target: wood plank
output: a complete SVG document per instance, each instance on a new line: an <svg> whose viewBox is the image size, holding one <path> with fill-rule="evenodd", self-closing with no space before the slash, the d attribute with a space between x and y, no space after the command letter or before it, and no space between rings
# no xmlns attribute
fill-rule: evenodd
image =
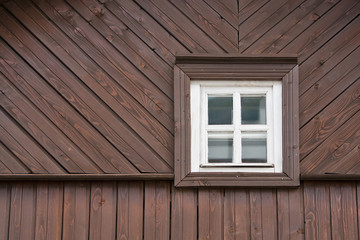
<svg viewBox="0 0 360 240"><path fill-rule="evenodd" d="M135 50L140 47L139 55L140 53L143 58L156 58L151 60L161 63L161 65L166 64L169 65L164 67L167 68L172 72L171 66L175 61L175 55L174 57L175 50L172 48L181 48L179 43L171 36L169 36L168 40L173 40L168 44L170 45L165 45L155 38L157 37L153 35L141 26L141 22L139 22L134 19L129 15L118 5L113 1L107 2L100 4L92 0L91 3L90 10L96 14L100 12L103 20L111 29L131 47ZM175 46L170 47L171 42L175 42ZM110 6L107 8L104 6ZM99 10L103 8L103 11Z"/></svg>
<svg viewBox="0 0 360 240"><path fill-rule="evenodd" d="M153 119L148 117L147 119L140 119L140 122L144 124L145 126L156 138L159 141L168 148L171 149L172 141L171 143L172 138L171 131L172 124L170 124L171 119L168 119L167 123L167 127L170 132L163 130L163 126L159 123ZM79 12L81 12L81 15L89 21L95 29L100 29L97 31L102 31L103 37L108 37L114 35L110 28L104 23L97 18L90 10L84 11L86 9L84 5L78 2L71 2L71 5ZM135 57L140 59L142 65L141 69L150 69L154 72L161 72L165 67L158 63L157 62L156 71L145 61L139 56ZM120 47L126 45L121 39L116 36L114 36L110 42L122 53L125 51ZM134 130L139 132L137 129L141 128L141 125L136 125L132 122L137 120L122 115L122 117ZM173 83L173 74L172 69L169 69L166 80L170 84L169 91L172 91ZM153 76L145 74L150 79L157 79L162 80L161 76ZM131 63L135 61L130 58ZM161 83L161 85L166 85L166 83ZM131 53L130 55L135 55L135 53ZM131 113L136 116L140 113L137 114ZM151 65L155 68L155 64ZM90 27L88 30L92 30ZM143 132L142 135L146 135ZM91 35L91 33L88 34Z"/></svg>
<svg viewBox="0 0 360 240"><path fill-rule="evenodd" d="M355 18L359 11L360 4L354 5L359 2L355 0L351 0L347 1L341 1L321 18L319 19L294 40L281 50L281 53L292 53L297 52L299 57L299 64L303 63L306 59L314 53L318 48L324 44L335 35L345 26Z"/></svg>
<svg viewBox="0 0 360 240"><path fill-rule="evenodd" d="M301 9L301 12L294 11L268 32L262 37L265 38L267 43L263 44L262 50L258 51L264 54L277 53L283 48L288 45L291 41L295 39L305 30L314 23L318 19L322 17L333 7L339 2L337 1L330 2L321 2L319 5L305 9L305 7ZM303 3L302 6L306 6ZM252 47L255 47L255 43Z"/></svg>
<svg viewBox="0 0 360 240"><path fill-rule="evenodd" d="M224 234L224 222L223 215L224 217L223 208L223 190L221 189L212 189L214 190L210 190L209 197L209 218L210 216L209 223L209 239L213 240L222 239Z"/></svg>
<svg viewBox="0 0 360 240"><path fill-rule="evenodd" d="M358 121L360 118L360 111L358 111L350 120L345 123L339 128L308 156L302 160L300 165L301 169L302 175L311 174L331 174L332 172L328 171L327 166L330 166L338 161L345 155L358 145L359 137L360 126L358 125ZM358 161L355 157L352 161ZM317 158L316 162L312 161ZM336 174L336 170L334 173Z"/></svg>
<svg viewBox="0 0 360 240"><path fill-rule="evenodd" d="M151 0L154 7L155 7L175 23L179 28L184 30L193 40L200 44L209 52L237 52L237 47L230 42L227 38L220 37L218 32L211 34L209 26L204 26L202 22L197 21L197 23L202 25L205 29L202 29L196 25L196 24L183 14L175 7L167 1L161 0ZM145 4L142 1L143 8ZM155 14L159 14L158 12Z"/></svg>
<svg viewBox="0 0 360 240"><path fill-rule="evenodd" d="M278 213L278 217L277 221L278 225L278 229L279 239L290 239L290 223L289 218L290 220L289 197L289 193L287 189L286 190L278 189L277 192L277 197Z"/></svg>
<svg viewBox="0 0 360 240"><path fill-rule="evenodd" d="M35 239L35 224L36 190L36 185L33 183L24 183L22 186L21 212L20 219L21 222L19 235L19 239L28 239L30 240Z"/></svg>
<svg viewBox="0 0 360 240"><path fill-rule="evenodd" d="M213 41L202 31L183 15L175 8L168 3L164 2L158 2L148 1L139 3L143 9L147 11L151 16L184 45L188 47L191 52L224 52L221 47L220 47Z"/></svg>
<svg viewBox="0 0 360 240"><path fill-rule="evenodd" d="M181 189L172 187L172 199L171 222L171 240L177 240L196 239L197 237L197 189Z"/></svg>
<svg viewBox="0 0 360 240"><path fill-rule="evenodd" d="M305 183L304 188L304 196L305 222L305 239L331 239L330 209L329 184L319 183Z"/></svg>
<svg viewBox="0 0 360 240"><path fill-rule="evenodd" d="M84 53L68 39L64 35L59 29L55 27L49 22L46 19L33 5L31 5L26 1L24 2L20 1L19 4L33 19L35 21L60 44L62 48L73 53L72 56L82 66L86 65L85 70L109 92L115 98L125 107L131 109L140 104L134 100L123 88L113 82L120 78L125 78L125 76L117 76L113 79L105 72L96 65ZM150 105L146 108L164 125L168 128L172 128L172 124L170 127L166 119L170 118L163 111L159 111L159 109L154 110ZM99 54L94 48L86 52L91 55L92 53ZM137 99L146 106L150 100L144 101L144 99ZM123 103L127 101L136 106L129 106ZM102 57L96 56L93 60L99 61ZM137 40L131 44L137 44L136 47L139 48ZM114 91L119 92L119 95L113 95ZM121 81L121 85L124 85L126 80ZM43 34L39 34L40 38L44 38ZM163 68L160 63L157 68ZM34 28L30 23L29 27ZM104 13L104 18L108 15ZM97 8L93 6L90 6L95 8L94 12ZM146 109L137 111L146 111ZM172 71L168 74L172 75ZM112 30L115 27L111 26ZM103 76L100 79L99 75ZM68 65L71 67L72 63ZM103 20L106 21L107 18Z"/></svg>
<svg viewBox="0 0 360 240"><path fill-rule="evenodd" d="M230 23L234 28L237 28L238 24L238 8L237 4L238 5L237 1L229 0L222 1L212 0L205 0L205 2L217 12L219 13L221 19L223 19Z"/></svg>
<svg viewBox="0 0 360 240"><path fill-rule="evenodd" d="M260 24L254 28L247 28L247 24L243 24L239 26L239 52L241 53L245 52L247 48L264 34L271 28L274 26L295 9L304 1L301 0L298 0L294 1L287 1L286 4L282 5L275 13L270 16L265 20L266 24ZM244 30L242 29L244 26Z"/></svg>
<svg viewBox="0 0 360 240"><path fill-rule="evenodd" d="M269 1L250 16L242 22L239 22L238 32L239 31L238 35L239 39L241 39L248 34L257 27L265 22L269 18L277 11L281 9L283 5L287 3L286 1L282 0L276 0L272 1ZM240 8L243 9L249 4L247 1L240 1L239 4L241 5Z"/></svg>
<svg viewBox="0 0 360 240"><path fill-rule="evenodd" d="M172 66L173 62L166 62L166 58L164 59L159 56L137 36L129 29L124 31L121 29L127 28L121 20L121 19L114 15L102 5L97 2L93 0L83 0L83 4L87 6L92 13L99 16L100 15L101 20L110 28L113 34L114 34L127 44L136 54L148 63L155 70L173 87L173 70ZM81 7L78 11L81 11L85 8ZM115 44L114 38L112 43ZM89 18L84 16L87 20ZM93 22L91 20L91 25ZM123 53L125 51L120 51ZM99 15L99 11L101 12ZM73 4L73 2L70 3Z"/></svg>
<svg viewBox="0 0 360 240"><path fill-rule="evenodd" d="M224 192L224 221L223 219L224 224L223 229L224 227L224 234L223 239L225 240L236 239L236 229L237 231L236 224L236 219L235 221L236 215L235 210L236 206L235 199L235 190L231 189L225 189Z"/></svg>
<svg viewBox="0 0 360 240"><path fill-rule="evenodd" d="M278 225L278 229L279 239L289 239L293 240L298 239L304 239L304 226L303 205L304 207L303 200L303 189L302 188L293 190L283 189L277 189L277 197L278 217L277 221Z"/></svg>
<svg viewBox="0 0 360 240"><path fill-rule="evenodd" d="M0 60L2 64L0 66L11 80L11 82L27 96L32 96L29 100L33 101L33 104L40 108L45 115L54 123L75 143L95 162L100 163L101 169L106 169L110 172L118 172L114 167L110 165L98 151L86 140L82 137L79 136L79 134L69 122L65 120L65 116L69 118L71 116L77 118L83 128L88 128L88 124L78 117L74 110L55 94L54 91L41 81L41 77L36 74L24 63L17 56L15 57L14 53L8 51L8 49L2 49L2 54L8 53L5 60ZM85 130L85 135L94 140L94 136L98 135L96 134L93 136L88 134ZM38 91L44 96L46 96L46 100L42 97L41 97L37 91ZM25 75L26 79L32 79L26 82L23 77ZM16 73L11 67L13 67L18 71ZM35 86L36 91L31 87ZM19 71L23 76L19 75L18 73ZM78 127L78 131L83 129ZM46 70L46 68L41 68L39 69ZM4 46L2 44L0 41L0 46ZM10 67L8 63L13 65ZM70 115L70 113L74 113L74 115ZM34 60L37 58L30 58ZM91 133L91 128L89 128ZM28 84L32 84L32 86Z"/></svg>
<svg viewBox="0 0 360 240"><path fill-rule="evenodd" d="M170 85L165 82L161 81L160 77L153 74L149 75L147 72L148 77L147 78L142 74L138 71L138 69L119 52L105 39L83 19L69 6L60 0L48 2L50 5L54 7L55 10L67 20L72 20L68 21L72 26L72 28L81 29L82 35L88 42L92 44L92 47L96 47L101 53L117 66L119 70L123 72L133 81L140 86L144 86L144 94L148 93L149 90L153 92L157 100L161 98L161 104L167 105L171 105L171 101L173 97ZM146 69L151 69L144 64L140 64L140 67ZM157 78L152 78L155 76Z"/></svg>
<svg viewBox="0 0 360 240"><path fill-rule="evenodd" d="M290 239L293 240L299 240L304 239L304 231L305 233L304 226L304 193L303 185L296 189L290 189L289 192L289 208L290 212L289 216L290 228Z"/></svg>
<svg viewBox="0 0 360 240"><path fill-rule="evenodd" d="M0 164L0 174L10 174L11 173L10 169L7 168L6 165L4 165L1 161ZM2 157L1 154L0 156Z"/></svg>
<svg viewBox="0 0 360 240"><path fill-rule="evenodd" d="M304 24L304 19L307 15L312 12L316 12L316 8L318 8L322 1L316 0L307 0L298 7L284 18L258 39L254 42L247 48L246 53L258 54L263 53L271 53L271 49L277 46L277 40L284 36L286 38L291 38L291 35L288 35L291 30L291 27L294 26L298 28ZM332 4L325 3L325 6ZM272 52L273 53L277 51Z"/></svg>
<svg viewBox="0 0 360 240"><path fill-rule="evenodd" d="M237 30L225 21L222 21L221 16L218 14L204 2L190 0L184 1L176 1L172 0L171 3L175 6L194 23L220 45L233 50L231 51L236 53L237 47Z"/></svg>
<svg viewBox="0 0 360 240"><path fill-rule="evenodd" d="M20 239L20 235L21 221L22 206L23 184L21 183L17 183L12 185L11 194L10 216L9 225L9 240Z"/></svg>
<svg viewBox="0 0 360 240"><path fill-rule="evenodd" d="M119 37L97 16L93 13L85 5L78 1L76 2L69 1L68 4L78 12L73 15L74 22L77 26L81 26L82 30L85 34L94 38L98 38L102 35L104 38L111 39L110 42L112 46L128 59L129 62L136 66L137 70L141 72L151 81L167 95L172 99L172 93L168 93L172 91L172 84L171 69L169 68L167 72L163 71L169 66L165 65L160 65L156 67L155 63L146 60L138 53L139 49L134 50L124 41ZM80 18L74 17L78 14L77 13L85 19L80 21ZM89 23L90 24L85 24L85 20ZM61 6L56 4L55 6ZM154 69L158 68L158 70Z"/></svg>
<svg viewBox="0 0 360 240"><path fill-rule="evenodd" d="M144 213L143 204L144 201L143 196L143 182L118 182L118 195L117 202L118 206L117 215L117 239L131 239L138 240L142 239L143 235L143 211Z"/></svg>
<svg viewBox="0 0 360 240"><path fill-rule="evenodd" d="M317 218L316 213L315 198L315 194L314 183L312 182L305 182L304 185L304 207L305 235L305 239L316 239L318 233L316 228Z"/></svg>
<svg viewBox="0 0 360 240"><path fill-rule="evenodd" d="M306 61L301 64L299 69L299 73L302 78L300 85L300 95L301 95L320 79L329 71L333 68L354 50L358 47L358 43L360 40L360 34L357 27L360 23L360 19L357 18L356 20L347 26L340 32L333 37L330 41L309 57Z"/></svg>
<svg viewBox="0 0 360 240"><path fill-rule="evenodd" d="M18 157L14 154L5 146L3 142L0 142L0 160L10 171L10 173L19 174L26 174L31 172L30 169L27 168Z"/></svg>
<svg viewBox="0 0 360 240"><path fill-rule="evenodd" d="M331 221L332 235L332 239L358 239L357 218L353 213L357 210L356 202L356 193L355 184L347 183L338 184L340 183L335 183L330 186L331 208Z"/></svg>
<svg viewBox="0 0 360 240"><path fill-rule="evenodd" d="M166 59L172 65L175 61L175 55L181 53L189 53L189 51L176 39L170 34L167 34L167 31L160 25L148 14L139 6L135 3L131 1L127 0L123 0L118 2L114 1L103 1L104 6L110 11L124 22L128 28L132 31L138 36L152 49L159 55Z"/></svg>
<svg viewBox="0 0 360 240"><path fill-rule="evenodd" d="M83 169L87 172L97 173L100 171L95 171L95 167L84 164L82 162L86 163L90 160L84 158L84 154L80 153L78 149L71 143L66 144L62 144L62 146L58 147L58 141L61 143L66 142L60 132L56 128L55 132L60 134L53 134L54 128L52 124L45 120L43 116L39 114L37 114L39 110L28 102L25 96L20 93L7 81L3 81L0 85L7 97L2 99L4 109L43 147L66 171L73 173L84 173ZM33 113L32 115L37 115L31 120L25 115L23 111ZM21 110L15 104L21 105ZM50 137L46 136L50 134ZM75 158L75 161L71 160Z"/></svg>
<svg viewBox="0 0 360 240"><path fill-rule="evenodd" d="M49 208L48 210L49 196L49 192L48 183L38 183L36 187L36 208L35 217L36 221L35 226L35 239L37 239L42 240L47 239L47 231L48 225L47 227L48 219L47 219Z"/></svg>
<svg viewBox="0 0 360 240"><path fill-rule="evenodd" d="M245 5L242 6L241 9L239 7L238 18L238 24L239 26L243 24L243 22L247 19L252 15L258 11L269 1L267 0L254 0Z"/></svg>
<svg viewBox="0 0 360 240"><path fill-rule="evenodd" d="M130 205L129 196L130 198L129 189L129 183L127 182L119 182L117 185L117 205L118 203L117 210L117 228L116 232L117 236L116 235L117 239L129 239L129 221L131 214L133 213L129 214L129 203ZM142 230L142 227L139 228ZM135 239L139 239L138 237Z"/></svg>
<svg viewBox="0 0 360 240"><path fill-rule="evenodd" d="M0 140L9 150L12 154L16 156L27 169L29 169L29 172L38 173L47 173L47 172L21 145L2 127L0 125L0 130L1 136Z"/></svg>
<svg viewBox="0 0 360 240"><path fill-rule="evenodd" d="M250 198L250 225L251 239L257 240L258 239L263 239L262 216L263 218L261 209L262 211L261 205L262 201L261 196L261 191L259 190L250 190L249 194Z"/></svg>
<svg viewBox="0 0 360 240"><path fill-rule="evenodd" d="M156 235L156 239L169 239L170 233L170 209L170 183L168 182L156 182Z"/></svg>
<svg viewBox="0 0 360 240"><path fill-rule="evenodd" d="M64 188L63 183L49 183L49 192L48 190L49 198L48 206L47 225L47 239L61 240L62 239L62 235L63 213L63 197L64 191L63 193Z"/></svg>
<svg viewBox="0 0 360 240"><path fill-rule="evenodd" d="M170 187L168 182L145 182L145 198L144 235L144 239L169 239L170 233Z"/></svg>
<svg viewBox="0 0 360 240"><path fill-rule="evenodd" d="M127 118L127 122L132 125L137 125L133 126L133 130L138 132L139 135L146 139L146 142L166 160L168 164L172 164L171 157L172 159L172 146L171 142L172 138L169 138L165 140L161 134L153 135L143 128L144 127L129 114L124 114L127 112L122 112L118 109L114 108L114 111ZM52 68L58 76L64 75L64 79L70 79L73 77L69 76L65 77L66 75L70 75L68 71L64 69L60 71L56 68ZM154 94L157 94L155 90L149 89L149 93L150 92ZM77 81L71 81L68 83L77 83ZM95 101L91 101L91 103L98 103ZM138 81L142 78L137 78L136 81ZM110 96L106 95L104 96L107 98ZM97 89L97 88L92 87L92 89ZM87 91L82 92L87 94ZM98 88L99 91L100 89L105 90L101 88ZM102 106L98 104L99 108ZM123 69L129 69L128 67ZM174 110L172 108L171 112ZM132 119L133 120L129 120L129 118ZM113 54L113 51L110 52ZM42 57L44 56L39 56ZM95 109L97 108L92 108Z"/></svg>
<svg viewBox="0 0 360 240"><path fill-rule="evenodd" d="M88 239L89 234L90 202L90 183L78 183L68 182L64 184L64 203L63 222L62 229L63 239L76 240L83 240Z"/></svg>
<svg viewBox="0 0 360 240"><path fill-rule="evenodd" d="M66 46L69 52L73 52L79 59L79 64L89 65L87 69L92 69L97 71L91 73L93 77L85 78L85 82L101 96L108 103L129 123L137 131L141 134L145 129L138 124L143 124L146 128L150 129L155 136L162 136L161 140L170 138L171 134L160 129L164 128L152 117L148 117L146 113L135 104L134 101L126 97L122 98L124 90L122 90L113 83L105 81L106 73L98 73L98 67L93 66L93 62L89 61L78 48L74 46L60 33L58 29L53 26L48 24L44 24L45 20L34 7L22 2L21 6L35 18L47 32L54 34L54 38L61 43L61 46ZM93 125L107 137L122 153L142 170L147 172L154 171L146 161L152 163L160 171L169 171L169 167L163 165L161 160L154 156L155 160L149 158L150 152L142 141L133 136L134 133L126 127L114 116L105 109L103 105L91 101L87 103L91 108L83 104L75 107L94 123ZM49 48L54 49L58 56L63 56L65 61L69 61L69 66L76 72L82 72L78 74L80 77L88 74L87 72L81 71L82 67L67 59L69 58L68 53L64 51L59 52L60 46L54 46L53 42L54 40L46 38L46 33L41 29L35 27L35 23L28 26L35 31L39 37L49 44ZM111 100L108 95L103 89L101 92L102 86L109 86L108 92L116 95L118 102ZM83 89L83 86L75 81L69 81L68 84L72 89ZM94 98L84 90L77 93L84 99L89 99ZM94 83L94 80L97 79L99 74L102 76L99 83ZM14 6L8 6L14 11L20 11ZM121 135L127 135L127 141L121 138ZM138 154L134 149L138 151L142 158L141 160ZM64 96L68 97L73 93L69 93ZM66 91L63 88L62 92ZM85 114L84 109L87 109Z"/></svg>
<svg viewBox="0 0 360 240"><path fill-rule="evenodd" d="M98 182L91 184L91 195L90 222L90 226L89 239L115 239L116 233L116 213L117 215L116 206L116 182Z"/></svg>
<svg viewBox="0 0 360 240"><path fill-rule="evenodd" d="M50 96L45 100L50 101L51 107L55 108L57 111L53 112L45 111L46 114L55 114L57 119L52 122L68 125L70 124L74 127L67 126L67 128L60 128L64 130L70 131L74 128L95 145L96 149L104 149L101 154L108 158L111 162L119 168L133 172L137 170L114 149L114 147L105 141L99 141L102 137L99 133L94 130L85 120L78 116L78 113L64 102L54 91L54 90L43 84L42 79L39 79L37 75L30 70L29 74L37 76L35 78L27 81L26 85L30 83L36 86L37 91ZM49 61L55 57L49 55L46 51L41 48L38 51L43 59L45 56L47 64L55 64L49 68L41 63L36 57L26 55L30 62L35 61L35 66L41 66L41 70L47 79L51 80L56 85L61 82L55 80L60 79L52 73L50 69L56 69L60 64ZM105 157L96 156L98 157L91 159L94 161L99 161L101 162L100 166L103 168L113 168L112 172L117 171L114 167L110 167L106 160L100 161ZM7 60L17 71L24 75L23 70L18 68L18 64L14 64L14 62ZM7 50L3 49L9 54L5 57L13 58L15 56ZM12 77L13 82L17 82L23 80ZM39 46L38 42L32 42L33 46ZM7 68L7 71L11 71L7 65L3 63L3 66ZM79 134L73 132L71 134L67 134L70 138L73 134L77 135ZM22 34L16 33L21 37L27 34L24 32ZM62 79L72 79L68 75ZM29 75L25 74L24 78L28 79ZM73 103L76 98L75 97L70 99ZM95 150L90 148L89 153L93 152ZM22 89L24 88L23 84L18 88ZM41 105L49 103L43 103L39 105L35 104L40 107ZM67 71L58 73L61 75ZM40 97L39 101L45 101ZM26 49L23 46L20 50ZM2 25L1 30L5 30ZM50 90L45 91L45 87ZM36 97L39 93L34 93ZM27 65L23 68L29 68ZM19 29L17 30L21 31L24 29ZM118 163L122 161L122 165ZM65 116L67 121L64 121ZM80 142L84 141L83 138ZM10 18L5 20L11 20ZM8 38L11 35L7 35ZM61 118L60 122L58 118ZM25 91L29 88L26 88Z"/></svg>
<svg viewBox="0 0 360 240"><path fill-rule="evenodd" d="M145 107L141 112L148 111L168 128L172 128L170 127L167 119L172 118L171 112L172 110L171 106L167 106L162 100L155 100L161 96L161 94L157 97L156 90L144 88L144 83L138 80L143 78L135 73L135 77L124 74L124 68L119 69L98 50L91 45L82 35L76 34L73 30L73 26L66 21L62 21L62 17L57 12L53 12L51 6L44 2L39 2L39 7L74 41L78 44L78 47L73 44L69 39L64 38L62 33L59 33L59 29L52 27L46 26L47 32L54 34L54 38L61 43L62 47L68 51L74 53L75 60L84 65L88 66L87 71L92 74L99 83L106 88L109 93L119 92L119 94L112 97L117 99L119 103L130 110L132 114L131 108L135 108L135 112L138 104L131 98L134 98ZM43 25L49 25L46 19L39 22ZM38 19L43 15L37 14L35 20L39 21ZM88 58L80 49L84 51L89 55L91 59ZM101 67L100 69L97 65L93 66L95 61ZM26 11L30 11L34 8L26 9ZM96 91L100 91L100 89L92 88ZM31 11L33 16L34 14L35 11ZM116 111L117 107L112 107ZM112 102L108 103L111 107ZM103 97L105 101L108 99ZM121 112L117 113L121 116Z"/></svg>
<svg viewBox="0 0 360 240"><path fill-rule="evenodd" d="M235 192L235 200L234 202L236 203L235 208L235 232L236 240L246 239L250 239L251 232L250 213L250 197L249 190L237 189Z"/></svg>
<svg viewBox="0 0 360 240"><path fill-rule="evenodd" d="M201 240L209 239L210 237L210 190L206 189L199 189L198 192L198 239Z"/></svg>
<svg viewBox="0 0 360 240"><path fill-rule="evenodd" d="M9 235L10 212L11 196L11 185L8 183L1 183L0 186L0 216L2 216L0 219L0 240L7 240Z"/></svg>
<svg viewBox="0 0 360 240"><path fill-rule="evenodd" d="M356 81L338 97L319 113L300 130L300 137L301 141L300 148L300 159L305 158L309 154L318 146L329 136L334 132L353 116L356 112L360 110L360 81Z"/></svg>
<svg viewBox="0 0 360 240"><path fill-rule="evenodd" d="M47 152L36 142L35 143L29 134L15 123L13 121L7 114L0 110L0 123L2 135L1 139L5 144L13 153L23 161L32 172L41 173L55 173L59 174L65 172ZM25 156L21 159L20 155Z"/></svg>
<svg viewBox="0 0 360 240"><path fill-rule="evenodd" d="M331 235L330 214L331 214L330 209L330 195L329 190L330 184L326 183L325 183L316 184L316 186L315 192L316 196L315 201L317 214L318 222L317 226L318 230L318 238L327 239L331 239Z"/></svg>
<svg viewBox="0 0 360 240"><path fill-rule="evenodd" d="M301 118L300 119L300 126L302 126L306 123L313 117L322 109L328 105L332 100L343 92L347 88L359 78L360 64L356 61L356 57L360 54L360 47L356 50L343 61L333 69L326 74L322 79L315 84L307 91L300 97L299 108Z"/></svg>
<svg viewBox="0 0 360 240"><path fill-rule="evenodd" d="M144 239L156 239L156 183L154 182L145 182L144 201Z"/></svg>
<svg viewBox="0 0 360 240"><path fill-rule="evenodd" d="M266 236L266 239L272 240L270 239L277 240L278 238L278 234L277 229L278 231L277 222L277 212L278 212L277 208L276 191L274 190L263 190L265 189L261 190L261 214L263 237Z"/></svg>

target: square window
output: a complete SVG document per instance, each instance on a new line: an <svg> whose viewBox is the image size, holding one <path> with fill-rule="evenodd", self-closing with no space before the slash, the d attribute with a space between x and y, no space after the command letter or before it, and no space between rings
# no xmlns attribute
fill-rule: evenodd
<svg viewBox="0 0 360 240"><path fill-rule="evenodd" d="M298 130L298 70L296 57L275 57L203 56L178 56L175 68L175 175L175 186L299 186Z"/></svg>
<svg viewBox="0 0 360 240"><path fill-rule="evenodd" d="M197 151L191 151L191 172L227 172L231 171L244 172L269 172L278 173L282 172L282 91L282 81L190 81L191 137L191 149L197 149ZM268 140L274 141L270 144L266 144Z"/></svg>

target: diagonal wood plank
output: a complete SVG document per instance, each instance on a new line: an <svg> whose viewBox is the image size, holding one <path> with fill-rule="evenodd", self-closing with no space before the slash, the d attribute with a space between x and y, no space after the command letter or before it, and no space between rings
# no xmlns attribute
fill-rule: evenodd
<svg viewBox="0 0 360 240"><path fill-rule="evenodd" d="M228 22L235 28L237 28L238 24L238 1L236 0L221 0L223 1L215 0L203 0L220 15L220 18Z"/></svg>
<svg viewBox="0 0 360 240"><path fill-rule="evenodd" d="M341 159L345 155L358 145L360 134L360 127L358 123L360 116L360 111L359 111L351 118L329 137L320 145L309 155L302 160L300 166L302 174L332 174L328 170L327 166L335 163ZM358 162L358 158L351 158L350 161ZM316 158L316 162L312 161Z"/></svg>
<svg viewBox="0 0 360 240"><path fill-rule="evenodd" d="M196 1L190 0L186 1L177 1L171 0L172 4L174 5L195 24L201 29L205 32L215 41L220 45L233 52L237 52L237 30L225 21L222 21L221 16L215 12L215 11L202 1Z"/></svg>
<svg viewBox="0 0 360 240"><path fill-rule="evenodd" d="M17 148L22 152L20 154L26 158L22 158L22 161L26 159L27 167L34 171L38 173L55 173L60 174L66 172L38 143L32 141L32 137L20 126L18 126L16 122L2 110L0 112L0 120L1 132L3 136L1 138L5 144L10 146L9 141L18 146Z"/></svg>
<svg viewBox="0 0 360 240"><path fill-rule="evenodd" d="M175 36L181 40L184 44L189 43L195 47L197 45L202 45L202 47L206 52L219 53L226 52L226 49L224 49L211 39L200 29L195 25L187 18L177 9L168 2L163 0L154 0L156 1L136 2L149 13L168 31ZM193 52L203 52L202 50L198 51Z"/></svg>
<svg viewBox="0 0 360 240"><path fill-rule="evenodd" d="M340 127L357 112L360 110L360 81L355 81L351 86L319 113L309 122L300 130L300 139L302 139L300 146L300 159L304 158L319 145L329 136Z"/></svg>
<svg viewBox="0 0 360 240"><path fill-rule="evenodd" d="M84 53L77 51L76 47L69 45L71 43L59 33L57 29L50 26L46 26L45 30L49 30L55 34L54 38L64 46L68 46L68 50L77 53L76 56L79 57L79 62L74 62L64 50L58 45L54 45L54 39L47 36L43 29L35 28L36 25L30 25L30 29L34 29L35 32L44 43L48 45L58 56L63 58L65 63L91 88L101 96L111 106L115 109L117 113L127 121L135 129L146 136L146 134L143 126L139 126L140 122L135 119L131 116L136 116L146 126L150 126L156 132L155 136L163 136L163 138L170 138L171 134L162 131L162 126L158 124L155 120L145 116L146 120L141 116L137 116L143 112L135 106L129 106L133 101L128 102L128 98L122 99L118 87L110 82L111 89L106 93L101 86L106 86L110 84L106 81L104 72L103 79L98 83L94 80L98 78L98 72L91 76L84 69L97 69L91 66L89 61L85 56L81 57ZM161 160L153 161L149 159L149 150L146 154L146 148L142 147L143 143L135 137L133 135L132 131L127 128L123 122L119 121L105 106L93 101L91 101L79 107L75 106L92 123L102 133L132 162L138 166L143 171L153 171L147 162L148 161L154 162L159 171L169 171L169 168L161 164ZM73 89L83 89L76 94L83 99L91 99L94 97L82 85L75 80L65 82ZM115 102L109 98L109 94L114 94L114 92L119 92L114 96L121 100L122 104L118 106L119 102ZM32 11L31 7L25 4L21 5L29 7L26 9L38 17L34 19L41 19L40 15ZM125 132L128 136L126 142L123 138ZM14 11L16 11L15 6L8 6ZM83 69L84 64L88 64L88 68ZM127 114L129 110L133 115ZM72 92L67 94L74 95ZM139 155L142 154L142 160ZM87 109L86 113L83 109ZM28 19L28 22L32 21ZM136 153L133 149L137 151Z"/></svg>

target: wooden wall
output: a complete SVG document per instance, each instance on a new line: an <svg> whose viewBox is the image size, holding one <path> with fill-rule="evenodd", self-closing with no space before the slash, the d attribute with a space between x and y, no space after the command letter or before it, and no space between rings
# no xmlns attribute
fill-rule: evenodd
<svg viewBox="0 0 360 240"><path fill-rule="evenodd" d="M78 240L87 239L128 239L171 240L211 239L216 240L239 239L268 240L276 239L293 240L336 239L359 240L360 194L360 182L305 182L299 189L173 189L173 182L164 181L128 182L106 182L22 182L0 183L0 240L11 239L37 240L48 239Z"/></svg>
<svg viewBox="0 0 360 240"><path fill-rule="evenodd" d="M168 174L173 172L174 125L173 120L173 68L176 54L197 53L283 54L297 54L299 60L300 82L300 141L301 173L303 178L335 178L358 177L360 172L360 123L360 67L359 63L360 47L360 4L358 0L255 0L198 1L156 0L147 1L137 0L32 0L3 0L0 9L0 97L1 101L0 118L0 174L100 174L104 173L121 174Z"/></svg>

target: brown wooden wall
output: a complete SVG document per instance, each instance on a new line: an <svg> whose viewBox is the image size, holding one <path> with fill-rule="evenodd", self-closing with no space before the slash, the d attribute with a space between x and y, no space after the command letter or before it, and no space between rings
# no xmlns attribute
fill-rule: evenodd
<svg viewBox="0 0 360 240"><path fill-rule="evenodd" d="M37 240L48 239L78 240L87 239L118 239L181 240L202 239L217 240L237 239L268 240L276 239L293 240L336 239L359 240L360 194L360 182L306 182L298 189L181 189L173 189L173 182L164 181L130 182L108 182L22 182L0 183L0 240L11 239Z"/></svg>
<svg viewBox="0 0 360 240"><path fill-rule="evenodd" d="M135 0L47 0L9 0L0 5L0 132L0 174L68 174L79 173L94 174L103 173L124 174L173 173L174 130L173 115L173 67L176 54L199 53L285 54L297 54L299 60L300 82L300 135L301 173L303 178L315 178L359 176L360 170L360 101L360 47L360 4L358 0L255 0L225 0L181 0L153 0L149 1Z"/></svg>

